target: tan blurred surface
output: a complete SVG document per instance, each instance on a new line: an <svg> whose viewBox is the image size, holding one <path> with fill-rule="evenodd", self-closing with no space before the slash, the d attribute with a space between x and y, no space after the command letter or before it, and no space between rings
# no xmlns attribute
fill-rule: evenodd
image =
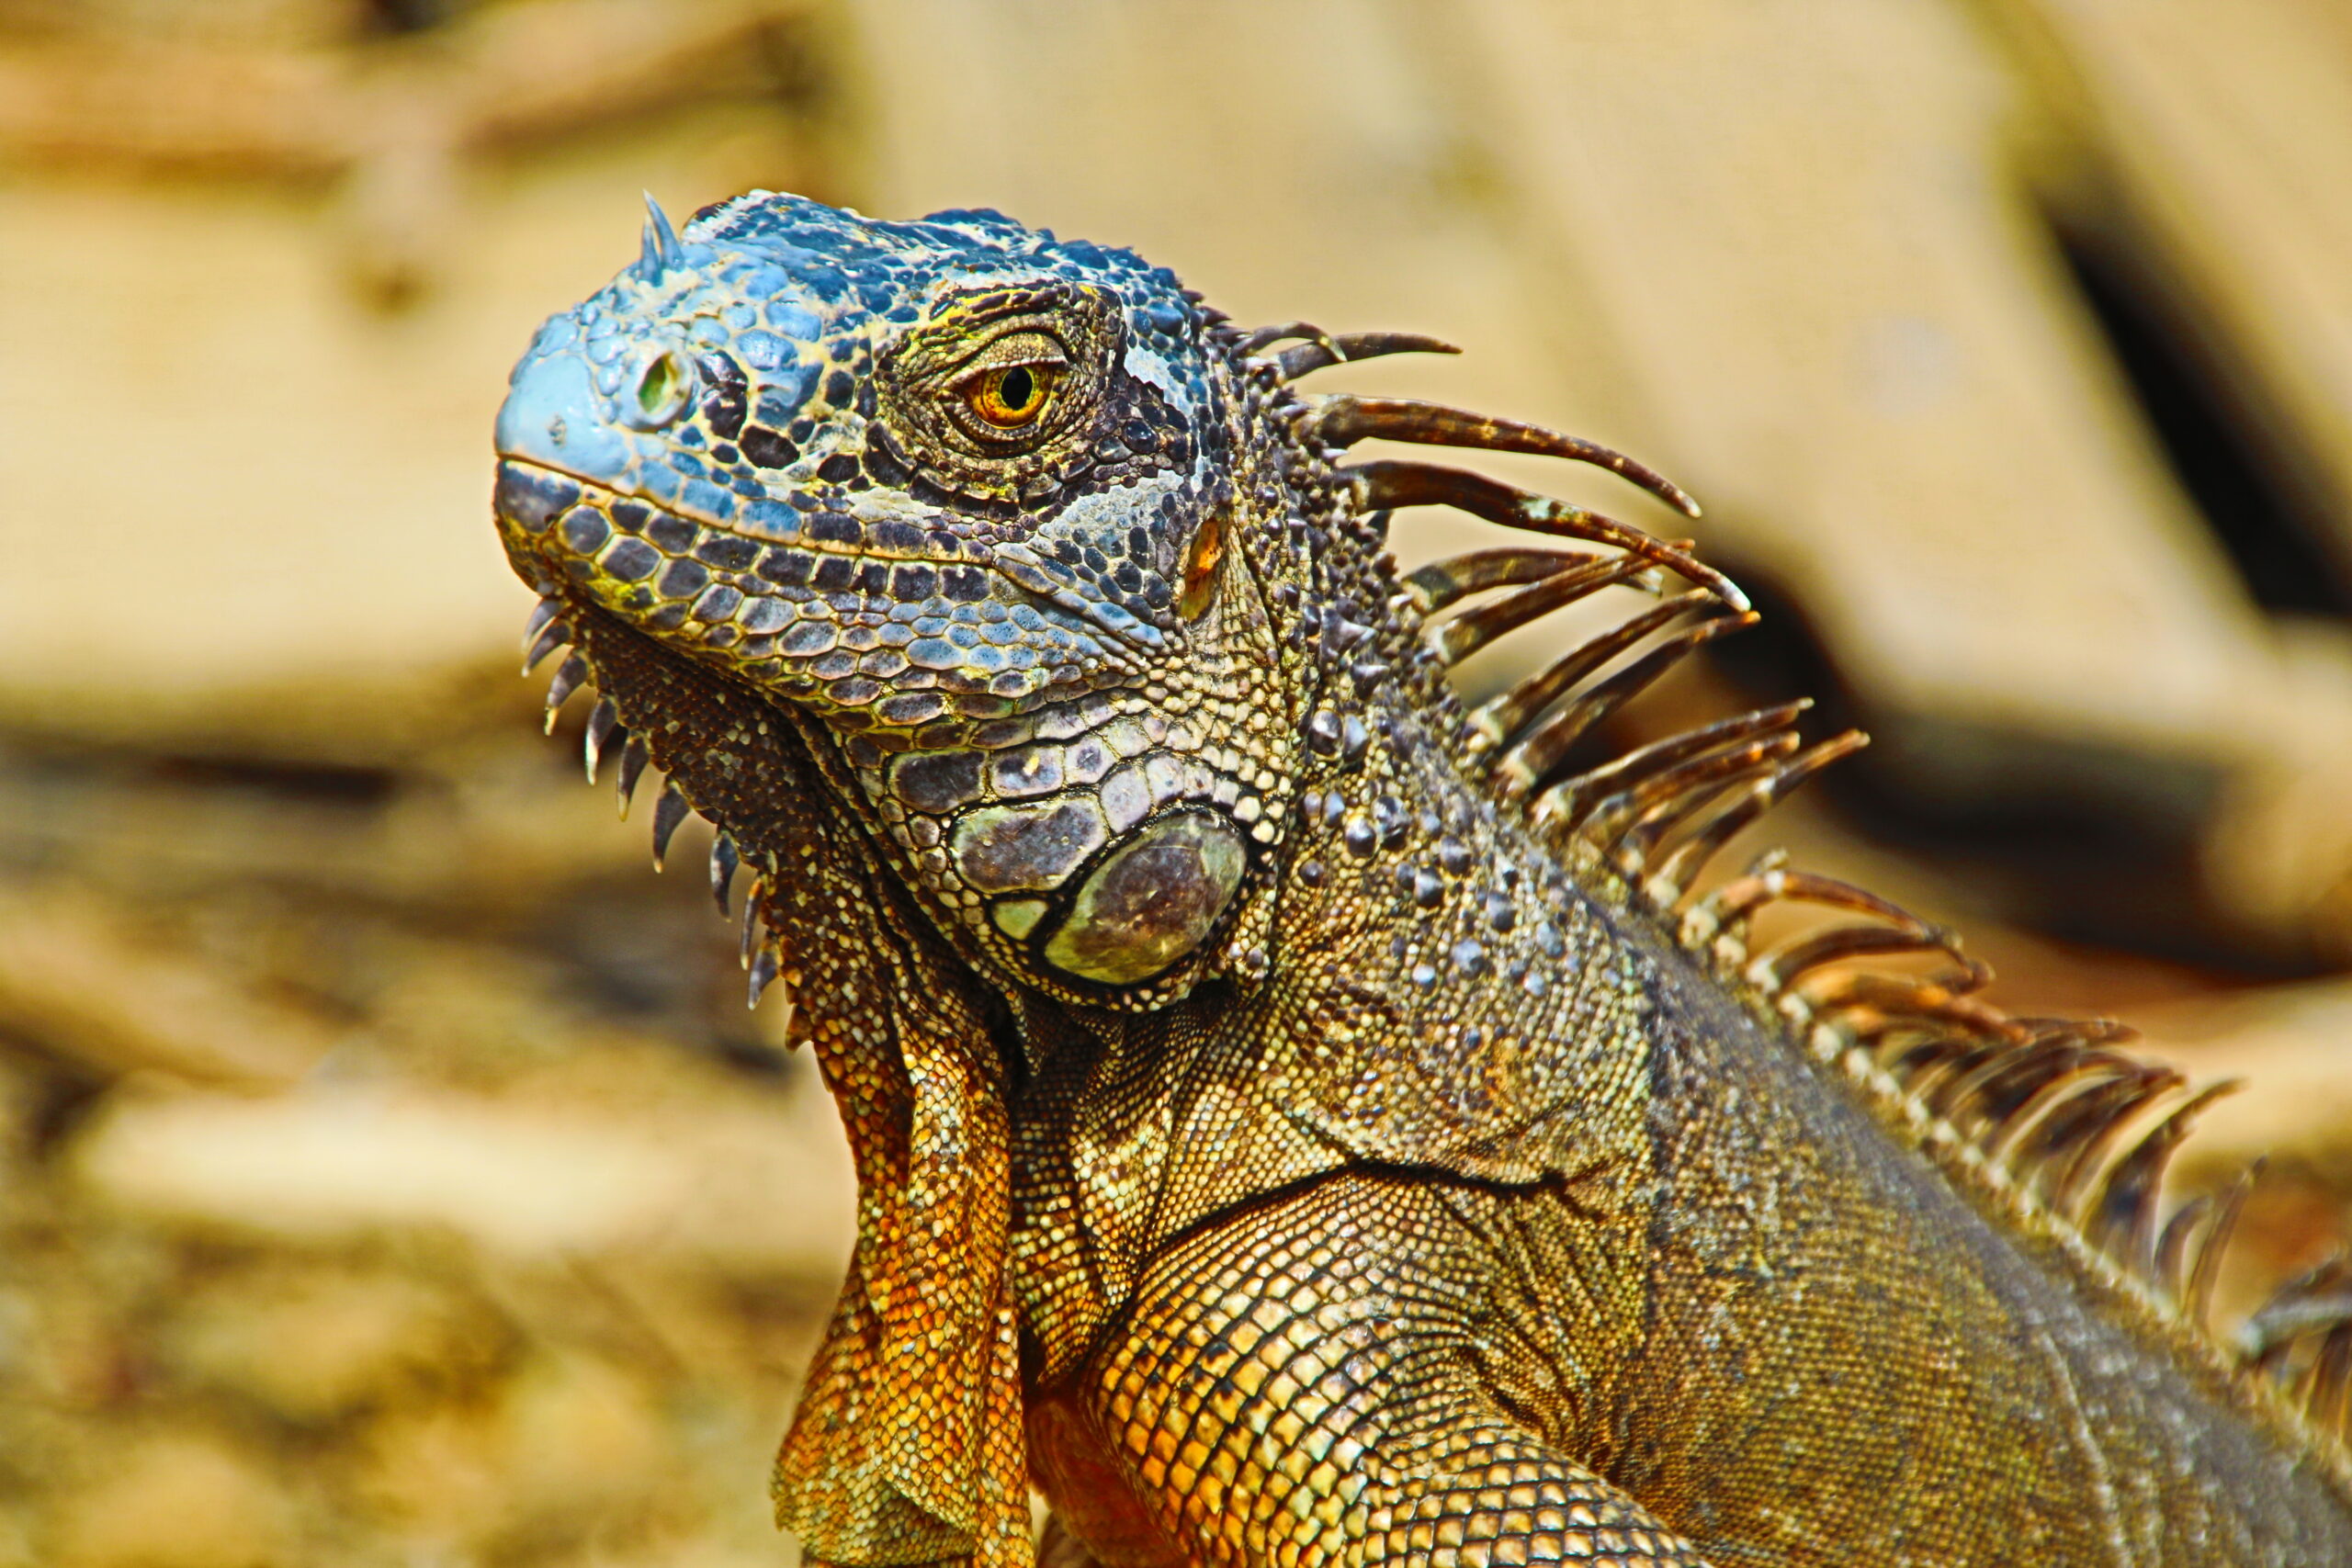
<svg viewBox="0 0 2352 1568"><path fill-rule="evenodd" d="M1781 633L1650 700L1652 729L1796 681L1879 733L1876 759L1770 829L1812 863L1961 922L2023 1010L2123 1012L2191 1073L2248 1077L2192 1147L2191 1181L2276 1150L2246 1247L2247 1276L2310 1262L2352 1185L2352 29L2326 2L1518 0L1056 5L1044 1L22 0L0 9L0 1565L744 1563L788 1559L765 1523L763 1469L845 1252L851 1183L828 1103L784 1040L784 998L745 1014L731 932L712 914L690 828L662 878L580 773L576 712L542 740L535 691L511 676L524 609L486 521L489 422L531 330L632 256L640 187L680 212L752 186L797 189L891 217L971 204L1148 253L1240 317L1436 332L1467 355L1350 368L1327 378L1548 422L1634 449L1702 493L1703 546L1771 592ZM1665 530L1670 516L1599 477L1503 459L1495 468ZM1400 554L1432 556L1476 531L1430 514L1399 520Z"/></svg>

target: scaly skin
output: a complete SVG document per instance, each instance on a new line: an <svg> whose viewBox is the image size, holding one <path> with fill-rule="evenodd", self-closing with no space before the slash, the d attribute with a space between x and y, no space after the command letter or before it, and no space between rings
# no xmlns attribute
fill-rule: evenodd
<svg viewBox="0 0 2352 1568"><path fill-rule="evenodd" d="M1594 457L1541 431L1359 400L1302 400L1285 382L1338 355L1418 346L1290 330L1246 337L1139 259L967 212L897 225L762 193L702 213L680 239L657 214L639 264L540 333L499 420L499 522L515 569L546 597L539 643L574 645L550 701L594 679L590 745L665 771L659 839L690 804L722 830L715 869L753 873L753 987L781 974L842 1110L862 1178L858 1253L777 1470L778 1516L818 1558L846 1564L1028 1561L1027 1483L1052 1502L1051 1561L1178 1564L2352 1562L2352 1483L2327 1421L2352 1339L2321 1309L2270 1339L2312 1395L2301 1404L2239 1366L2196 1322L2211 1210L2156 1230L2162 1164L2200 1100L2126 1149L2123 1121L2177 1088L2079 1032L2036 1032L1965 1001L1966 976L1876 981L1851 960L1950 941L1862 896L1765 864L1695 901L1689 884L1721 837L1844 744L1799 754L1784 712L1571 773L1560 760L1617 645L1473 716L1446 689L1443 659L1607 580L1655 590L1665 568L1700 585L1645 626L1684 648L1737 622L1737 591L1672 549L1575 510L1433 468L1338 461L1365 434ZM1630 554L1467 558L1400 581L1382 547L1387 506L1438 499ZM1744 939L1752 909L1776 898L1826 903L1877 922L1757 955ZM1423 613L1515 583L1514 595L1440 623Z"/></svg>

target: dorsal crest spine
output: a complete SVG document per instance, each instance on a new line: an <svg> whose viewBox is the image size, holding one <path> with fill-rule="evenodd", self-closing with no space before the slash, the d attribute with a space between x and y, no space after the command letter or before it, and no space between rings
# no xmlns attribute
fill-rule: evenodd
<svg viewBox="0 0 2352 1568"><path fill-rule="evenodd" d="M2300 1437L2352 1485L2352 1251L2285 1283L2231 1337L2212 1323L2212 1301L2225 1247L2256 1172L2165 1210L2165 1174L2199 1118L2234 1081L2199 1087L2120 1048L2133 1033L2113 1021L2018 1019L1976 998L1992 976L1951 932L1859 887L1792 868L1778 850L1701 891L1713 862L1735 837L1818 772L1867 744L1854 729L1806 745L1797 728L1804 700L1739 715L1570 771L1577 747L1614 710L1700 648L1758 619L1736 585L1695 557L1690 540L1661 540L1618 520L1458 468L1378 458L1334 468L1360 513L1442 504L1511 528L1577 540L1610 551L1490 547L1431 562L1404 577L1391 609L1416 621L1431 660L1445 668L1605 587L1631 587L1660 602L1577 644L1461 717L1459 761L1570 864L1702 963L1776 1034L1854 1087L1891 1134L1926 1152L1954 1184L2011 1228L2051 1245L2185 1357L2222 1369L2248 1401ZM1610 448L1556 432L1433 404L1340 395L1305 399L1299 434L1334 461L1365 438L1557 457L1605 468L1693 518L1699 505L1663 475ZM1438 340L1392 333L1333 336L1303 322L1241 334L1235 345L1277 399L1298 376L1376 353L1458 351ZM1847 916L1758 952L1750 939L1757 915L1774 906L1824 908ZM1945 963L1926 976L1869 967L1873 961L1928 955ZM1668 598L1668 575L1691 586Z"/></svg>

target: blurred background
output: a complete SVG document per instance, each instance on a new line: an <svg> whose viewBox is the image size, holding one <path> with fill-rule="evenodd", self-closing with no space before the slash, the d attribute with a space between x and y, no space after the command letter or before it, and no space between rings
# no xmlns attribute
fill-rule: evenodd
<svg viewBox="0 0 2352 1568"><path fill-rule="evenodd" d="M2242 1258L2249 1280L2306 1265L2331 1243L2352 1195L2352 13L2337 0L1419 0L1053 4L989 0L0 0L0 1566L773 1564L763 1473L847 1249L851 1183L825 1096L782 1041L783 998L746 1013L733 942L694 872L650 874L643 832L581 783L577 710L546 740L514 655L528 597L506 571L487 517L490 421L531 331L635 255L640 187L678 213L760 185L898 217L973 204L1149 254L1240 318L1437 333L1469 351L1322 378L1557 424L1648 457L1702 497L1702 547L1769 603L1770 621L1636 710L1634 731L1802 690L1878 742L1767 829L1805 859L1962 925L2018 1010L2124 1014L2189 1073L2251 1078L2189 1148L2188 1184L2271 1151ZM1676 519L1601 475L1498 459L1494 468L1670 532ZM1462 547L1470 526L1408 513L1400 554ZM1492 683L1544 651L1510 645L1466 672Z"/></svg>

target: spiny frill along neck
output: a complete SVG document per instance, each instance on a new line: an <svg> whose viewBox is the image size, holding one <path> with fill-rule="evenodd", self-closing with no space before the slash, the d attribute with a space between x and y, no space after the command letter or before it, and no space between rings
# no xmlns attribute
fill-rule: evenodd
<svg viewBox="0 0 2352 1568"><path fill-rule="evenodd" d="M2352 1490L2352 1255L2341 1254L2291 1281L2229 1334L2212 1321L2222 1254L2257 1172L2167 1208L2165 1174L2200 1113L2234 1083L2199 1087L2120 1048L2132 1032L2111 1021L2013 1017L1976 998L1992 976L1949 931L1854 886L1793 868L1777 849L1728 874L1714 863L1728 842L1801 784L1866 742L1858 731L1807 742L1798 729L1805 701L1747 712L1591 762L1584 742L1606 717L1702 645L1756 621L1741 591L1690 554L1690 541L1662 541L1609 517L1454 468L1392 458L1348 462L1348 448L1367 438L1558 457L1606 468L1691 517L1699 509L1679 487L1621 454L1556 432L1419 401L1298 394L1292 382L1327 366L1393 352L1454 350L1434 340L1391 333L1332 336L1301 322L1230 334L1256 418L1286 435L1285 476L1305 504L1288 524L1308 562L1297 635L1321 668L1308 745L1355 779L1304 796L1303 816L1324 820L1334 863L1377 857L1408 899L1461 913L1385 941L1408 984L1468 998L1515 986L1527 1012L1547 1013L1546 987L1577 987L1585 1011L1608 1004L1574 968L1539 963L1576 947L1575 910L1528 880L1561 871L1611 919L1645 924L1735 998L1765 1031L1866 1106L1889 1138L1930 1161L1972 1203L2054 1266L2074 1270L2142 1337L2162 1346ZM1471 709L1456 699L1447 671L1501 636L1612 586L1636 588L1657 601ZM1568 545L1479 549L1399 575L1384 547L1392 509L1438 504ZM1770 945L1750 939L1760 913L1795 904L1831 914ZM1332 874L1308 837L1292 868L1306 895ZM1461 1045L1491 1049L1491 1029L1472 1021ZM1512 851L1531 839L1544 852L1532 864Z"/></svg>

